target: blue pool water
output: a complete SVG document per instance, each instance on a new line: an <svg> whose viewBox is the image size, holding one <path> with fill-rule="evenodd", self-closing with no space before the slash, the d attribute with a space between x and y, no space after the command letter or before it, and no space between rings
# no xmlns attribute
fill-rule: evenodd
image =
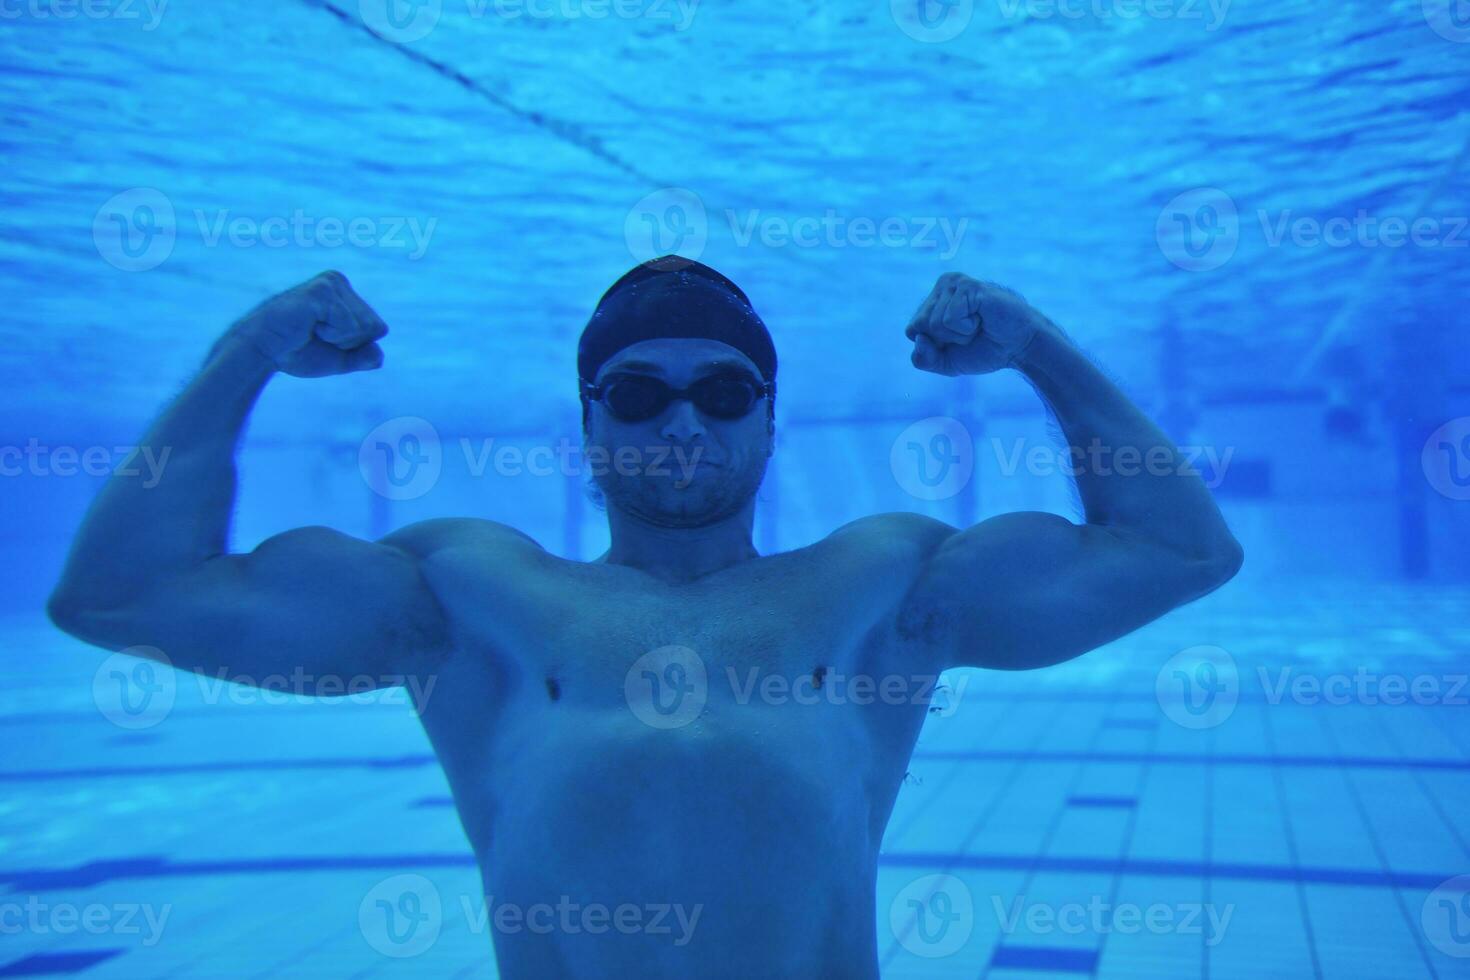
<svg viewBox="0 0 1470 980"><path fill-rule="evenodd" d="M1227 586L1072 662L1037 672L949 671L946 707L927 718L883 843L875 916L883 977L1354 978L1470 976L1470 355L1470 5L1464 0L1158 0L767 3L420 0L0 0L0 255L0 651L0 976L496 976L475 863L432 750L401 690L334 700L214 686L90 647L52 627L42 611L87 505L232 320L267 297L328 268L340 269L390 325L382 371L323 380L273 379L241 444L235 552L289 528L321 524L367 539L428 518L472 514L519 527L557 555L587 561L608 548L608 526L577 476L547 463L579 440L575 342L601 292L633 263L670 250L711 264L740 282L769 325L782 361L776 454L758 497L754 539L762 554L799 548L866 514L913 510L964 527L1000 513L1040 509L1081 520L1035 391L1014 374L955 379L914 371L902 330L938 275L954 270L1014 287L1057 322L1199 465L1247 560ZM370 447L410 435L431 465L405 482L382 482ZM907 452L940 436L964 464L938 480ZM383 925L382 902L409 925Z"/></svg>

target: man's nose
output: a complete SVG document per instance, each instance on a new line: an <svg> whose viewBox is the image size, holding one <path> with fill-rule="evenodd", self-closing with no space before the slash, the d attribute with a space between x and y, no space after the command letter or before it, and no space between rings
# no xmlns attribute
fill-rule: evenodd
<svg viewBox="0 0 1470 980"><path fill-rule="evenodd" d="M677 399L671 404L667 418L660 430L661 436L667 439L684 440L703 435L706 430L692 402L686 399Z"/></svg>

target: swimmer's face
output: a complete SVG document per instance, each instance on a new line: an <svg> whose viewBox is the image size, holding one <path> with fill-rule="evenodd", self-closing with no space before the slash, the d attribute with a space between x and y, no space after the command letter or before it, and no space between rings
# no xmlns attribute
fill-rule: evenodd
<svg viewBox="0 0 1470 980"><path fill-rule="evenodd" d="M611 504L659 526L694 527L713 523L741 510L761 484L772 448L773 429L769 400L761 394L747 413L733 420L705 413L690 400L676 398L650 419L632 421L618 418L603 401L591 402L585 437L586 447L600 454L589 458L597 484ZM747 375L758 384L762 381L758 367L738 349L717 341L689 338L643 340L620 351L603 365L594 381L601 386L617 376L651 376L679 390L711 375Z"/></svg>

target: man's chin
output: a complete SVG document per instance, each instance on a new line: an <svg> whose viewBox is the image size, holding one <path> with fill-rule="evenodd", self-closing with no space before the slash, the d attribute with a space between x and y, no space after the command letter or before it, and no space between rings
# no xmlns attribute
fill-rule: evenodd
<svg viewBox="0 0 1470 980"><path fill-rule="evenodd" d="M667 494L662 494L651 509L650 518L655 519L666 526L689 527L699 527L714 523L728 514L717 501L710 499L707 493L700 493L696 485L679 490L672 490Z"/></svg>
<svg viewBox="0 0 1470 980"><path fill-rule="evenodd" d="M713 490L709 480L696 477L693 481L672 481L652 493L630 502L629 511L648 523L666 527L695 528L715 524L739 509Z"/></svg>

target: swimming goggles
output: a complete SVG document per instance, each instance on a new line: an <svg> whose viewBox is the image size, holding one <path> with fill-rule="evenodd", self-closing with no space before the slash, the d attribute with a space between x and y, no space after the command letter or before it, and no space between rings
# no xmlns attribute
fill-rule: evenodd
<svg viewBox="0 0 1470 980"><path fill-rule="evenodd" d="M724 371L701 377L685 388L674 388L659 378L644 374L613 374L600 384L581 383L582 394L590 400L600 401L615 418L627 422L645 421L660 415L675 399L688 399L702 414L724 420L733 420L747 415L760 399L774 395L774 383L760 381L747 371Z"/></svg>

